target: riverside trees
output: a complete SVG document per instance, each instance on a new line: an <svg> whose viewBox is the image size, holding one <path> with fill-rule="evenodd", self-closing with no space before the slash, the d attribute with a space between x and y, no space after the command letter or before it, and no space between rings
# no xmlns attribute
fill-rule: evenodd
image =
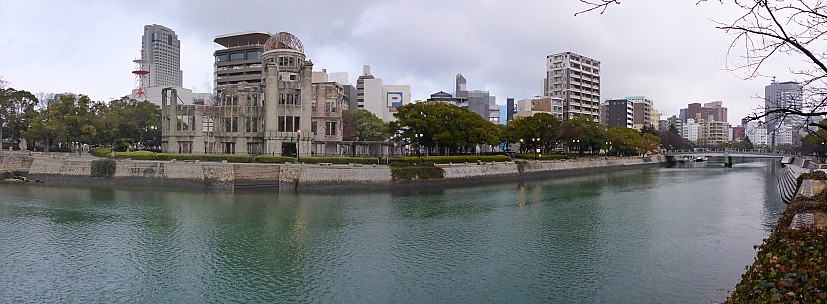
<svg viewBox="0 0 827 304"><path fill-rule="evenodd" d="M110 146L118 139L127 139L132 142L145 147L160 146L161 128L160 107L147 101L138 101L126 97L108 102L93 101L86 95L68 93L56 94L39 94L43 101L30 92L2 86L0 90L0 141L6 140L12 147L16 147L23 136L28 140L30 148L45 150L65 150L73 142L84 144Z"/></svg>
<svg viewBox="0 0 827 304"><path fill-rule="evenodd" d="M479 144L498 145L501 133L501 129L497 125L466 109L452 104L436 102L419 102L398 107L394 116L398 119L390 125L395 134L395 139L408 143L434 150L439 154L448 153L466 153Z"/></svg>

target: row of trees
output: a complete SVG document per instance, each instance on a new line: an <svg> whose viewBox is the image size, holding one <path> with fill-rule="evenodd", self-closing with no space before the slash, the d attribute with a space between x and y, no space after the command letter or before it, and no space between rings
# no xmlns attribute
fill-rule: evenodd
<svg viewBox="0 0 827 304"><path fill-rule="evenodd" d="M3 86L0 90L0 142L7 143L12 147L18 147L23 137L27 140L29 148L46 151L53 150L64 150L74 143L87 144L94 146L111 146L118 140L124 139L140 147L149 148L160 146L161 128L161 114L160 107L147 101L138 101L126 97L108 102L92 101L88 96L68 93L60 94L41 94L37 97L32 93Z"/></svg>
<svg viewBox="0 0 827 304"><path fill-rule="evenodd" d="M538 151L542 153L551 153L564 147L582 154L596 154L607 149L616 154L634 155L658 150L660 146L681 149L691 148L691 143L681 137L674 127L660 133L650 126L640 131L623 127L607 128L585 117L576 117L562 122L550 114L539 113L529 117L522 117L509 121L507 125L497 125L466 109L452 104L435 102L423 102L410 104L397 108L396 121L386 124L366 110L349 111L345 118L345 130L349 124L354 126L352 132L345 131L345 140L395 140L421 147L436 154L460 154L472 152L479 145L499 146L505 151L513 144L519 144L519 152Z"/></svg>
<svg viewBox="0 0 827 304"><path fill-rule="evenodd" d="M466 109L452 104L435 102L412 103L396 109L397 122L385 123L367 110L347 111L344 115L344 140L371 141L393 140L411 144L435 154L462 154L476 151L479 145L499 146L509 151L511 144L518 144L520 152L552 153L564 147L582 154L595 154L608 149L617 154L631 155L655 151L661 146L676 149L691 148L689 142L679 136L676 129L659 132L652 128L645 128L641 131L622 127L607 128L585 117L576 117L562 122L550 114L541 113L528 117L522 117L509 121L507 125L497 125ZM28 92L2 87L0 93L0 140L16 147L24 136L30 143L31 148L43 150L67 149L73 142L95 146L112 146L116 141L125 139L140 148L149 149L160 146L161 128L161 107L146 101L141 102L126 97L108 102L92 101L88 96L73 94L40 94L36 96Z"/></svg>

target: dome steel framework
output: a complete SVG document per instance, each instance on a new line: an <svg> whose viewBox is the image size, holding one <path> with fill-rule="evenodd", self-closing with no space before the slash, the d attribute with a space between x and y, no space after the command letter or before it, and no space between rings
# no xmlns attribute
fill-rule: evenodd
<svg viewBox="0 0 827 304"><path fill-rule="evenodd" d="M297 51L303 54L304 50L302 42L298 38L291 34L287 32L279 32L270 37L265 44L263 50L265 52L273 50L282 49L289 49Z"/></svg>

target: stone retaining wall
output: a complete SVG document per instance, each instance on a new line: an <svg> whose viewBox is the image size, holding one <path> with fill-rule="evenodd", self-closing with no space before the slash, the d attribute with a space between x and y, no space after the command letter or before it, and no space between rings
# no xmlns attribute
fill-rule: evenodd
<svg viewBox="0 0 827 304"><path fill-rule="evenodd" d="M206 162L175 162L118 160L113 177L91 177L91 160L78 161L60 157L0 154L0 170L28 172L30 179L40 179L48 182L101 184L108 185L132 185L186 187L202 187L210 189L263 188L278 190L306 189L311 190L334 189L375 189L396 187L411 184L436 184L447 183L460 184L467 180L494 180L520 178L527 175L552 174L556 172L600 170L608 168L652 164L666 162L663 157L595 159L575 161L528 161L520 163L485 163L443 164L439 165L444 171L444 178L436 180L394 181L389 166L335 165L330 166L286 164L237 164Z"/></svg>

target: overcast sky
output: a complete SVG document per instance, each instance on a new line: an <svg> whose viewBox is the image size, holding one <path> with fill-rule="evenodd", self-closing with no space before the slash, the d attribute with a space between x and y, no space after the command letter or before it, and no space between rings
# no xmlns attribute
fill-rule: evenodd
<svg viewBox="0 0 827 304"><path fill-rule="evenodd" d="M453 94L454 76L459 72L467 77L469 89L489 90L503 105L507 96L519 99L541 95L547 54L570 51L601 61L601 100L642 94L654 100L656 109L672 116L689 103L722 100L729 109L729 120L733 125L759 105L756 95L761 95L774 74L781 81L794 80L788 65L798 63L794 58L776 57L761 70L766 77L743 81L743 73L727 72L727 49L733 37L715 28L714 21L730 21L740 12L731 6L714 3L695 4L696 0L626 0L602 14L589 13L575 17L574 13L588 7L576 0L521 1L451 0L254 1L37 1L0 0L0 75L15 88L34 92L69 92L85 94L96 100L108 100L127 95L134 86L132 59L138 58L144 24L161 24L174 30L181 41L181 60L185 87L200 92L211 90L213 80L213 51L221 47L211 41L217 35L252 30L291 32L303 42L307 57L315 63L314 70L326 69L330 72L348 72L353 83L365 64L371 65L373 75L384 80L385 84L410 84L413 99L427 99L430 94L442 90Z"/></svg>

